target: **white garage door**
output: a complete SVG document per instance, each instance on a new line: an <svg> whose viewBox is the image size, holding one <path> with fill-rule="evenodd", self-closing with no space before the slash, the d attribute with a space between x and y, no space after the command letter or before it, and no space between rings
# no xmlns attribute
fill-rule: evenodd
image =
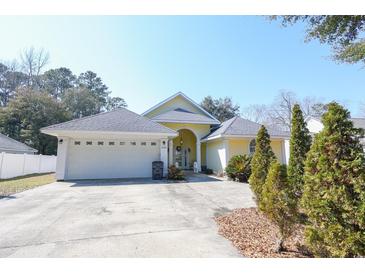
<svg viewBox="0 0 365 274"><path fill-rule="evenodd" d="M110 140L71 140L68 150L67 171L66 175L67 179L92 179L115 178L139 178L152 176L152 162L160 160L160 148L158 140L152 141L132 141Z"/></svg>

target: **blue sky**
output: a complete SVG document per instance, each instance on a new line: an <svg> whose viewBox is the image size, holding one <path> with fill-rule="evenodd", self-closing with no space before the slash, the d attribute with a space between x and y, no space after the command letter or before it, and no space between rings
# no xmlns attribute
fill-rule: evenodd
<svg viewBox="0 0 365 274"><path fill-rule="evenodd" d="M48 68L67 67L77 74L90 69L100 75L114 96L124 97L130 109L139 113L178 91L182 91L198 102L206 95L217 97L229 96L243 108L247 105L270 103L280 89L292 90L300 96L313 96L327 100L337 100L347 105L352 111L354 116L358 116L359 102L365 101L364 90L365 69L361 69L360 65L339 65L330 60L330 48L317 42L304 43L304 25L298 25L288 28L282 28L278 22L270 22L265 17L251 16L163 16L159 17L147 16L120 16L38 17L9 17L1 16L0 21L1 42L0 47L0 60L9 60L17 57L22 49L32 46L44 48L49 51L51 58Z"/></svg>

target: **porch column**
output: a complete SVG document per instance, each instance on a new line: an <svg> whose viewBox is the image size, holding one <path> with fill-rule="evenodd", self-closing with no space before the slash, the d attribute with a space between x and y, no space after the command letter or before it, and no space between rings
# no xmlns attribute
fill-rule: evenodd
<svg viewBox="0 0 365 274"><path fill-rule="evenodd" d="M163 175L166 176L168 172L168 139L161 139L160 142L160 161L164 162L163 163Z"/></svg>
<svg viewBox="0 0 365 274"><path fill-rule="evenodd" d="M288 139L284 140L283 140L282 144L283 156L283 160L284 164L288 165L289 164L290 148L290 140Z"/></svg>
<svg viewBox="0 0 365 274"><path fill-rule="evenodd" d="M169 140L169 158L168 160L169 166L174 165L173 150L173 140Z"/></svg>
<svg viewBox="0 0 365 274"><path fill-rule="evenodd" d="M198 166L198 171L201 172L201 144L200 139L199 141L197 137L196 146L196 159Z"/></svg>
<svg viewBox="0 0 365 274"><path fill-rule="evenodd" d="M67 137L58 137L57 159L56 164L56 178L59 182L59 180L64 180L66 176L67 160L67 154L69 142L70 139Z"/></svg>

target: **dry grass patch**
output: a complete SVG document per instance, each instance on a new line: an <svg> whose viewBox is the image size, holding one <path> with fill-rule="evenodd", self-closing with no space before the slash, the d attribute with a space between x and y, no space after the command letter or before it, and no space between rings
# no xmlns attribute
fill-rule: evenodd
<svg viewBox="0 0 365 274"><path fill-rule="evenodd" d="M215 218L218 225L220 234L230 240L243 256L255 258L291 258L289 257L300 258L309 257L304 247L303 226L299 225L295 228L293 235L283 244L287 251L278 253L276 251L278 244L279 229L273 224L261 213L255 208L246 208L244 209L237 209L227 215L221 216Z"/></svg>
<svg viewBox="0 0 365 274"><path fill-rule="evenodd" d="M8 179L4 179L0 180L0 198L3 198L16 193L20 192L40 186L51 183L56 181L54 173L48 173L46 174L34 174Z"/></svg>

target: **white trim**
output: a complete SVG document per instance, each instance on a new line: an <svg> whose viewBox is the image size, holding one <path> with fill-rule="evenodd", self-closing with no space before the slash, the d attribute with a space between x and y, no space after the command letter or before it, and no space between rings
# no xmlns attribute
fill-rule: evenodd
<svg viewBox="0 0 365 274"><path fill-rule="evenodd" d="M163 120L153 119L152 117L152 121L160 123L173 123L190 124L203 124L212 125L216 125L216 123L208 122L199 122L184 120Z"/></svg>
<svg viewBox="0 0 365 274"><path fill-rule="evenodd" d="M237 139L246 138L248 139L249 138L253 139L257 137L258 136L250 135L223 135L221 134L216 136L205 138L200 142L205 142L218 139L221 138ZM282 136L270 136L270 140L288 140L290 139L289 135L288 137Z"/></svg>
<svg viewBox="0 0 365 274"><path fill-rule="evenodd" d="M161 106L171 100L179 96L181 96L185 99L191 103L196 107L202 111L211 118L220 124L222 123L213 116L213 115L208 112L198 104L191 99L183 93L181 92L179 92L171 96L154 106L149 109L141 114L143 116L144 116Z"/></svg>
<svg viewBox="0 0 365 274"><path fill-rule="evenodd" d="M68 130L52 130L42 129L41 132L49 135L58 136L72 136L78 134L88 134L105 135L124 136L135 135L139 136L164 137L174 137L178 136L178 132L170 133L164 133L144 132L135 132L105 131L98 131Z"/></svg>
<svg viewBox="0 0 365 274"><path fill-rule="evenodd" d="M0 147L0 151L16 151L22 153L33 153L33 154L37 152L37 150L36 149L22 150L18 149L4 148Z"/></svg>

